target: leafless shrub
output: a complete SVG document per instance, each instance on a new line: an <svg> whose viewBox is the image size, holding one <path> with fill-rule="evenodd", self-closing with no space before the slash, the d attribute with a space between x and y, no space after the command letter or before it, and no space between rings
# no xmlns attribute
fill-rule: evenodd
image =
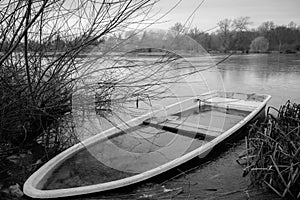
<svg viewBox="0 0 300 200"><path fill-rule="evenodd" d="M118 31L132 23L140 23L147 18L147 14L156 1L150 0L135 1L131 0L113 1L99 1L81 0L77 1L39 0L20 1L6 0L0 3L0 80L0 95L1 99L0 110L0 142L13 148L32 146L37 142L42 143L46 149L55 147L58 151L75 142L68 139L65 132L66 123L62 122L70 115L72 96L76 82L83 77L73 75L82 71L94 62L92 58L90 62L86 62L86 57L91 50L95 50L98 45L104 41L105 36ZM107 53L102 51L97 58L101 57Z"/></svg>

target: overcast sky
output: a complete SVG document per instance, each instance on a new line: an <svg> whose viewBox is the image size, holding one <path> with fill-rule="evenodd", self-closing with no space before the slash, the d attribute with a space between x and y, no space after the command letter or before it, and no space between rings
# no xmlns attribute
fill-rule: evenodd
<svg viewBox="0 0 300 200"><path fill-rule="evenodd" d="M293 20L298 25L300 25L300 0L204 0L202 5L198 8L193 16L188 23L193 27L197 26L199 29L204 31L215 27L219 21L226 18L231 19L243 16L244 17L248 16L253 23L252 27L258 27L262 22L271 21L278 25L286 25ZM161 28L165 29L171 26L177 22L185 23L185 22L202 1L203 0L182 0L177 7L172 10L168 15L163 18L163 21L167 21L167 22L154 25L153 28ZM166 12L180 0L161 0L155 7L153 11L162 14Z"/></svg>

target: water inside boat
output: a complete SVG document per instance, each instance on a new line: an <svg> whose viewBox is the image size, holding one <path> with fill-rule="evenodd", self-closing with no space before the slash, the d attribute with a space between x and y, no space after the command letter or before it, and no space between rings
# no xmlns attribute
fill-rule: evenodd
<svg viewBox="0 0 300 200"><path fill-rule="evenodd" d="M192 108L165 118L151 118L146 120L138 126L130 128L92 145L85 148L76 153L65 161L50 174L48 179L41 189L45 190L69 188L98 184L121 179L135 175L152 169L162 165L198 148L232 127L248 115L251 112L231 109L220 108L204 105L204 106Z"/></svg>

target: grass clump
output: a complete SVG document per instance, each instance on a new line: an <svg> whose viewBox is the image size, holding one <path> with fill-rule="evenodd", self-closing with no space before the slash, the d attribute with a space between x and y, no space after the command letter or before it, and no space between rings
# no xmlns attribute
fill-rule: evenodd
<svg viewBox="0 0 300 200"><path fill-rule="evenodd" d="M281 197L292 199L299 199L300 197L300 150L300 104L291 103L289 100L286 104L281 106L278 110L271 107L268 108L266 120L261 125L254 124L250 130L246 142L246 153L239 158L245 160L244 164L244 175L250 174L251 183L254 185L265 186L273 191ZM275 115L270 113L271 108L276 111Z"/></svg>

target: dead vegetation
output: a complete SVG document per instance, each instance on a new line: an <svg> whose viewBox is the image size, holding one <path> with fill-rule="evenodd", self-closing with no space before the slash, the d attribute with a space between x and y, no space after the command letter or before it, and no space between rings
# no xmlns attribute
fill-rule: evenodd
<svg viewBox="0 0 300 200"><path fill-rule="evenodd" d="M261 125L254 124L252 127L246 140L246 153L240 157L239 161L244 167L244 175L249 174L253 185L265 186L281 197L292 199L299 199L300 197L300 147L300 105L289 101L278 109L270 107L267 112L267 118ZM271 110L276 112L278 115L271 114Z"/></svg>

